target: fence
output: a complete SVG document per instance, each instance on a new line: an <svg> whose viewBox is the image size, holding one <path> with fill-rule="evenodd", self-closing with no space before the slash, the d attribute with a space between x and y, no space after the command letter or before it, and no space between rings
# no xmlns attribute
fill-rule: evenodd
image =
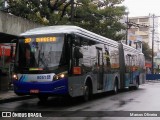
<svg viewBox="0 0 160 120"><path fill-rule="evenodd" d="M160 74L146 74L146 80L160 80Z"/></svg>

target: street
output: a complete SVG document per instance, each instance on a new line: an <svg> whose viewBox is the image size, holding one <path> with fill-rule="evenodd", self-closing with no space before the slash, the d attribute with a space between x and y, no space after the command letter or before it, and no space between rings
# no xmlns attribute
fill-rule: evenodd
<svg viewBox="0 0 160 120"><path fill-rule="evenodd" d="M52 118L60 119L64 116L66 116L65 119L70 119L76 117L76 119L84 118L86 120L91 119L91 118L85 115L90 113L89 112L93 113L91 116L93 120L97 118L96 117L96 114L94 116L93 114L99 112L99 111L103 111L107 113L106 111L149 111L149 113L153 113L157 111L160 111L160 101L159 103L160 97L159 93L160 91L160 82L156 81L158 82L146 82L146 84L141 85L139 89L130 91L129 90L125 90L116 95L109 93L99 95L95 95L91 101L85 103L81 101L77 98L72 100L73 101L67 101L66 99L56 98L50 98L47 103L43 104L40 104L39 100L37 98L33 99L20 101L1 104L0 105L0 110L3 111L21 112L25 111L30 112L40 112L45 111L43 114L47 119ZM120 115L120 116L115 115L115 117L111 117L107 119L111 120L118 119L116 120L122 119L122 118L127 120L127 116ZM102 115L102 117L98 117L97 119L105 119L105 117L108 117ZM84 114L79 114L80 111L88 111L88 112L84 112ZM144 117L136 117L136 119L144 119ZM158 119L158 117L154 117L153 119ZM151 119L151 116L146 119ZM132 120L133 117L128 118ZM60 114L63 113L62 115Z"/></svg>

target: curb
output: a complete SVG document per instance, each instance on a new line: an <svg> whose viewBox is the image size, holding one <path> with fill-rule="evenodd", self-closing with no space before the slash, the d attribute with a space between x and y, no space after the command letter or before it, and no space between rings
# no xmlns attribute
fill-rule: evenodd
<svg viewBox="0 0 160 120"><path fill-rule="evenodd" d="M160 80L146 80L146 82L151 83L159 83L160 81Z"/></svg>
<svg viewBox="0 0 160 120"><path fill-rule="evenodd" d="M3 99L0 99L0 104L5 103L11 102L24 100L29 99L35 98L35 96L18 96L16 97L7 98Z"/></svg>

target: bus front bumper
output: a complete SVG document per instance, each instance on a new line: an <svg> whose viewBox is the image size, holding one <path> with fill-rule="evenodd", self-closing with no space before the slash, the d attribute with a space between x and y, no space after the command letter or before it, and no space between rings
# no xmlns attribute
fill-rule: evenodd
<svg viewBox="0 0 160 120"><path fill-rule="evenodd" d="M18 95L26 95L41 94L56 95L64 95L68 94L68 84L67 80L59 80L61 81L47 82L23 82L15 81L14 84L14 92Z"/></svg>

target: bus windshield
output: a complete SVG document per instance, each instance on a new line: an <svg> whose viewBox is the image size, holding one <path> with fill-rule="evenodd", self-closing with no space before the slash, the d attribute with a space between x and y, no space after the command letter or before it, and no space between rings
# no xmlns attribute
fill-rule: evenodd
<svg viewBox="0 0 160 120"><path fill-rule="evenodd" d="M61 66L63 65L63 66L67 65L65 57L65 49L64 40L64 36L44 36L45 37L39 36L41 37L28 37L19 41L19 66L21 69L22 70L37 71L45 70L52 71L57 69Z"/></svg>

